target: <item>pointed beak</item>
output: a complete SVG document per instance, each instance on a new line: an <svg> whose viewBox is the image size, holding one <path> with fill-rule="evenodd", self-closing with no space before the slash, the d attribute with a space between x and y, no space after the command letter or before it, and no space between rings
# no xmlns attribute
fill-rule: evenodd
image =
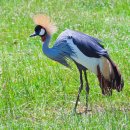
<svg viewBox="0 0 130 130"><path fill-rule="evenodd" d="M32 37L37 36L38 35L34 33L29 36Z"/></svg>

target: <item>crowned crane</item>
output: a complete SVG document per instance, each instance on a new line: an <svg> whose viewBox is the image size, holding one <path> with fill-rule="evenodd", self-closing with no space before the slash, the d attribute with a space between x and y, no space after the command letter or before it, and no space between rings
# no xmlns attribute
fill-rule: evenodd
<svg viewBox="0 0 130 130"><path fill-rule="evenodd" d="M49 17L41 14L40 14L33 16L33 20L36 25L35 30L35 32L29 37L39 36L41 37L42 45L42 49L44 54L51 59L58 62L67 67L71 67L70 66L67 61L67 59L71 59L76 65L78 69L80 76L80 85L77 98L74 109L76 111L81 91L82 91L83 87L83 74L84 74L86 85L86 110L88 106L89 83L88 85L88 82L87 75L86 71L89 70L94 73L97 77L98 78L100 87L102 91L102 94L107 95L111 95L112 93L112 89L116 89L119 93L121 91L124 85L123 79L117 67L113 61L111 59L108 54L108 53L100 43L101 41L98 39L83 33L76 31L75 31L68 29L62 32L58 37L53 47L49 49L49 43L51 39L52 35L56 30L56 26L51 21Z"/></svg>

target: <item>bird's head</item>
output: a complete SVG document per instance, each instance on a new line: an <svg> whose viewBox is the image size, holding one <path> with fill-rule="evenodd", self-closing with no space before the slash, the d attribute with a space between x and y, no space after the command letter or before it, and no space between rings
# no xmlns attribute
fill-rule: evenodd
<svg viewBox="0 0 130 130"><path fill-rule="evenodd" d="M34 30L34 33L30 35L31 36L29 37L40 36L43 42L45 41L47 32L46 32L45 28L40 25L37 25Z"/></svg>
<svg viewBox="0 0 130 130"><path fill-rule="evenodd" d="M33 18L33 20L36 25L35 30L34 28L34 32L31 36L30 34L30 37L39 36L40 36L42 41L44 42L46 38L47 35L51 35L55 32L56 32L57 29L54 23L52 23L49 17L45 15L39 14L37 16L36 14Z"/></svg>

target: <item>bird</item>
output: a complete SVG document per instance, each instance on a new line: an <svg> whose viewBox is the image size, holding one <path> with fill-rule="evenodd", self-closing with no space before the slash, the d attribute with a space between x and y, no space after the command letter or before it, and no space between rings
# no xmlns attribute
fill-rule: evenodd
<svg viewBox="0 0 130 130"><path fill-rule="evenodd" d="M75 113L76 112L78 103L79 102L80 94L83 89L84 81L85 79L86 100L86 112L88 108L88 97L90 88L89 85L88 81L87 72L89 71L93 73L97 76L99 83L100 88L103 95L112 95L112 90L117 90L117 92L123 91L122 90L124 86L124 81L122 76L117 66L110 57L107 51L101 43L102 41L98 39L84 33L77 31L69 29L64 30L58 37L55 42L53 46L50 49L49 44L53 34L57 31L57 27L56 26L48 16L43 14L38 14L33 16L33 20L35 25L34 31L35 32L29 36L31 37L38 36L41 38L42 46L42 50L45 55L51 59L69 68L71 68L70 63L69 65L68 60L72 60L76 65L79 72L79 76L80 84L74 108ZM83 77L84 75L84 79L83 81Z"/></svg>

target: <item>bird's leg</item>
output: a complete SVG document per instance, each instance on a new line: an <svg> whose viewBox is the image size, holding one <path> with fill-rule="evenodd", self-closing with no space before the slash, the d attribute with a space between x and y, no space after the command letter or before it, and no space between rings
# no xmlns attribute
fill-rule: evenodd
<svg viewBox="0 0 130 130"><path fill-rule="evenodd" d="M86 110L84 111L87 111L88 107L88 98L89 90L89 86L87 76L86 70L84 70L84 74L86 83Z"/></svg>
<svg viewBox="0 0 130 130"><path fill-rule="evenodd" d="M74 109L75 113L76 111L76 110L78 103L80 95L80 94L83 88L83 81L82 74L82 70L79 70L80 74L80 85L77 98Z"/></svg>

